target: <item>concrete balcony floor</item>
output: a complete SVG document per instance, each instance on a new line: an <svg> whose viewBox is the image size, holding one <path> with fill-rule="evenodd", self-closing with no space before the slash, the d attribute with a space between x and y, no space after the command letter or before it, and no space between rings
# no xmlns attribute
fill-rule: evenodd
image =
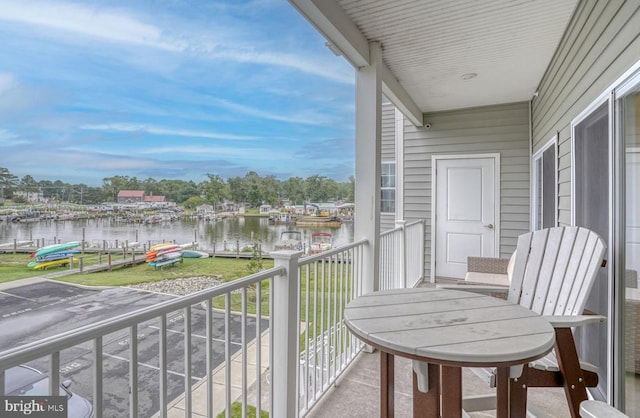
<svg viewBox="0 0 640 418"><path fill-rule="evenodd" d="M370 418L380 416L379 359L379 352L370 353L361 353L336 384L312 410L306 417L313 418L362 417ZM412 388L411 361L400 357L395 357L395 416L400 418L412 417ZM566 403L566 399L562 388L543 389L538 388L529 390L528 397L528 402L552 417L563 418L570 416ZM465 369L463 373L463 396L491 393L493 390L469 370ZM472 417L495 417L495 411L485 411L468 414Z"/></svg>

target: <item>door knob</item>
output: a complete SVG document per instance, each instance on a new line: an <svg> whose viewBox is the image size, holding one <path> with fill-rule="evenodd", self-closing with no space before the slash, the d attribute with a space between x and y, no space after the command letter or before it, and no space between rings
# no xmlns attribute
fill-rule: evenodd
<svg viewBox="0 0 640 418"><path fill-rule="evenodd" d="M493 224L489 224L484 226L489 229L493 229L494 228Z"/></svg>

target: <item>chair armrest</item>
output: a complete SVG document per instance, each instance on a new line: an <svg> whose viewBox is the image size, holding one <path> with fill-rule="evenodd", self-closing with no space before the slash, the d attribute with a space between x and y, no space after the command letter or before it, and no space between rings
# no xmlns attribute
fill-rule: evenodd
<svg viewBox="0 0 640 418"><path fill-rule="evenodd" d="M485 294L507 294L510 288L503 286L490 286L479 284L470 284L438 285L437 283L436 287L439 288L451 290L469 291L469 292Z"/></svg>
<svg viewBox="0 0 640 418"><path fill-rule="evenodd" d="M567 316L559 315L544 315L543 318L549 321L554 328L570 328L587 324L592 323L602 323L606 322L607 318L601 315L565 315Z"/></svg>

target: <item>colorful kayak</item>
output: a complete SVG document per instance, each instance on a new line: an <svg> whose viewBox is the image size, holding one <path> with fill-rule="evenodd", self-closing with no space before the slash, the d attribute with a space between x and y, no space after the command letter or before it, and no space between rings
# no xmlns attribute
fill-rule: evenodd
<svg viewBox="0 0 640 418"><path fill-rule="evenodd" d="M79 253L80 251L76 249L71 249L73 250L66 250L54 252L47 254L43 256L36 257L36 261L40 262L49 261L60 260L58 259L68 258L73 255Z"/></svg>
<svg viewBox="0 0 640 418"><path fill-rule="evenodd" d="M152 251L154 251L159 248L165 246L175 245L175 243L171 242L167 242L165 243L156 244L156 245L150 247L149 249L150 253Z"/></svg>
<svg viewBox="0 0 640 418"><path fill-rule="evenodd" d="M183 258L208 258L209 254L205 252L201 251L193 250L184 250L182 254Z"/></svg>
<svg viewBox="0 0 640 418"><path fill-rule="evenodd" d="M51 267L63 266L69 264L69 258L58 260L57 260L38 263L31 267L35 270L44 269ZM72 261L76 262L79 260L75 257Z"/></svg>
<svg viewBox="0 0 640 418"><path fill-rule="evenodd" d="M180 258L176 258L174 259L167 260L160 262L153 262L149 263L149 265L155 268L156 268L181 262L181 260Z"/></svg>
<svg viewBox="0 0 640 418"><path fill-rule="evenodd" d="M147 259L148 262L150 258L154 258L162 254L173 251L182 249L181 248L181 247L175 244L164 244L161 246L159 246L154 249L149 251L144 254Z"/></svg>
<svg viewBox="0 0 640 418"><path fill-rule="evenodd" d="M182 257L182 251L173 251L171 252L165 253L160 255L156 257L155 262L160 262L174 259Z"/></svg>
<svg viewBox="0 0 640 418"><path fill-rule="evenodd" d="M80 244L80 242L69 242L67 243L56 244L40 248L34 253L34 257L39 257L55 252L61 251L78 247Z"/></svg>

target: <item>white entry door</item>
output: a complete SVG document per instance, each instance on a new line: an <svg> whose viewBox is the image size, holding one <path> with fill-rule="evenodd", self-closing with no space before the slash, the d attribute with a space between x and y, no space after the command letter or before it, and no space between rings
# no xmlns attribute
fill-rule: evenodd
<svg viewBox="0 0 640 418"><path fill-rule="evenodd" d="M496 257L496 252L499 220L496 208L497 193L496 186L497 175L495 170L499 165L498 156L461 158L456 156L450 158L434 156L435 178L435 242L432 242L432 249L435 253L435 277L464 278L467 268L467 256Z"/></svg>

